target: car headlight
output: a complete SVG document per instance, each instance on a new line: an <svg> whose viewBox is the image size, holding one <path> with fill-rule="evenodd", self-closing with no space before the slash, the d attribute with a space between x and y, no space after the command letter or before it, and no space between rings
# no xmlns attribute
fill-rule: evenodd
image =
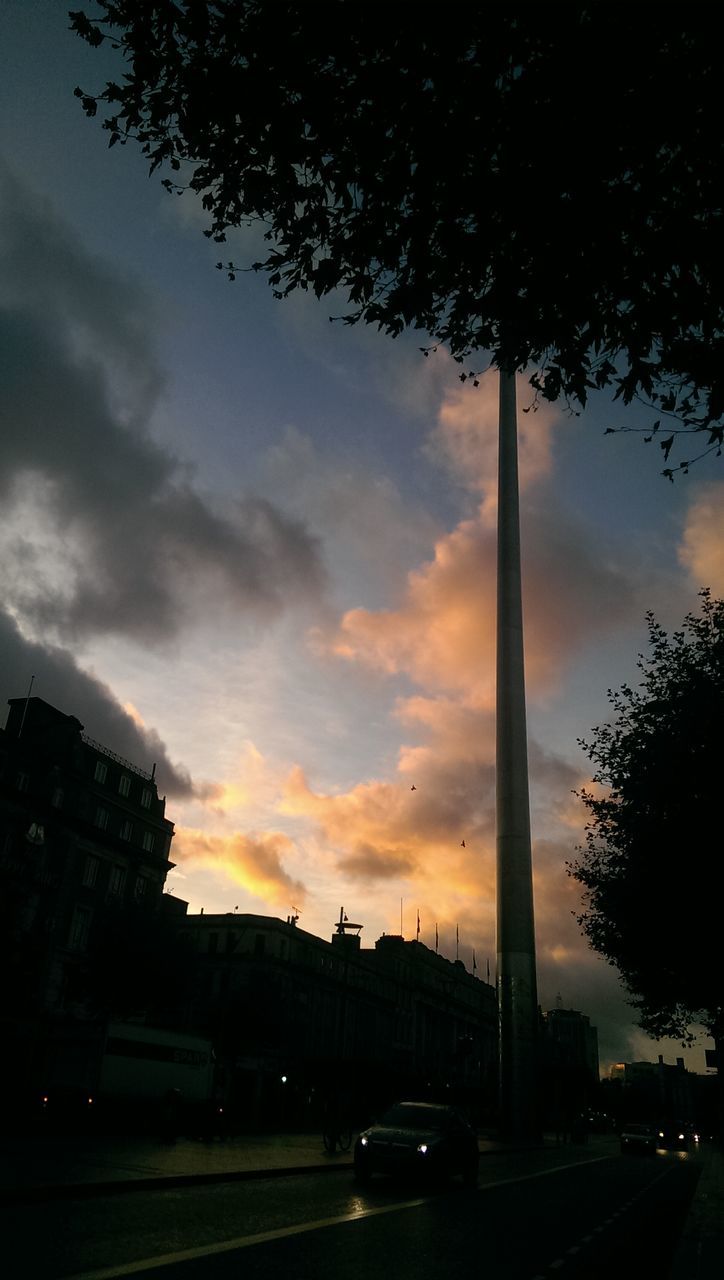
<svg viewBox="0 0 724 1280"><path fill-rule="evenodd" d="M367 1147L369 1144L369 1138L363 1134L360 1138L360 1145L363 1147Z"/></svg>
<svg viewBox="0 0 724 1280"><path fill-rule="evenodd" d="M429 1149L427 1143L423 1142L417 1146L417 1153L422 1155L426 1155Z"/></svg>

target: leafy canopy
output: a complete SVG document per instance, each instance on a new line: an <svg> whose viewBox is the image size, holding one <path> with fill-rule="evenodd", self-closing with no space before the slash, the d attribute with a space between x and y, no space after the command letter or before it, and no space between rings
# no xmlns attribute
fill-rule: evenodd
<svg viewBox="0 0 724 1280"><path fill-rule="evenodd" d="M724 603L702 590L700 613L686 615L682 629L669 637L651 614L647 615L650 655L638 659L643 678L635 689L627 685L608 695L617 719L594 729L592 740L581 744L595 765L594 781L602 788L580 792L589 816L586 845L568 871L583 885L585 910L578 920L592 948L618 968L638 1010L640 1025L655 1037L667 1035L690 1038L689 1024L700 1021L718 1041L724 1040L724 970L721 957L722 782L724 707Z"/></svg>
<svg viewBox="0 0 724 1280"><path fill-rule="evenodd" d="M89 116L103 106L110 145L136 138L151 166L175 173L163 181L169 191L196 191L209 215L208 236L222 243L229 229L262 220L270 251L253 269L265 271L279 298L298 288L347 297L346 323L364 320L395 336L410 325L446 346L462 365L481 359L511 370L533 367L536 395L583 405L591 388L610 386L625 404L639 396L661 414L646 438L658 438L666 461L677 433L702 432L702 451L719 450L724 430L722 196L724 133L720 126L719 28L716 6L589 3L466 5L449 20L427 21L416 6L359 4L359 0L274 0L97 0L92 9L71 12L72 27L93 46L109 41L125 59L126 75L96 95L76 89ZM679 424L665 440L656 434L667 417Z"/></svg>

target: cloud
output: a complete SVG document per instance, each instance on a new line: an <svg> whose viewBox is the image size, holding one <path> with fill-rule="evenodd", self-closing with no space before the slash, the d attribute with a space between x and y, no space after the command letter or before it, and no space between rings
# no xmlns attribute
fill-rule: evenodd
<svg viewBox="0 0 724 1280"><path fill-rule="evenodd" d="M499 378L497 372L489 371L480 378L477 388L472 382L450 381L445 388L438 414L437 426L430 435L426 448L432 458L446 466L456 480L466 488L482 495L481 517L486 524L494 524L497 507L497 469L499 402ZM516 380L518 405L519 481L520 489L523 493L551 473L553 429L560 421L560 411L545 402L533 408L533 393L524 375L519 375ZM451 371L457 367L450 361Z"/></svg>
<svg viewBox="0 0 724 1280"><path fill-rule="evenodd" d="M314 789L301 767L293 769L287 778L279 813L310 822L343 898L352 897L363 887L366 905L376 901L391 932L399 929L396 905L402 898L421 912L421 940L433 946L436 923L442 953L454 956L459 935L468 969L475 947L479 974L495 952L495 884L496 880L494 718L488 710L468 708L450 699L416 697L399 702L398 714L403 724L425 740L402 747L395 777L363 782L342 793L326 794ZM551 1008L560 989L568 1001L584 996L578 1006L596 1016L596 1006L586 1001L583 985L569 975L600 968L603 963L588 950L574 918L580 907L578 887L564 869L583 833L584 816L579 806L575 819L570 806L570 789L581 785L581 770L533 741L529 754L534 832L539 833L533 849L536 919L541 997Z"/></svg>
<svg viewBox="0 0 724 1280"><path fill-rule="evenodd" d="M210 835L198 830L180 827L175 836L172 853L175 860L187 870L192 868L210 866L268 904L281 901L303 904L306 894L305 886L286 871L283 861L293 855L294 847L292 840L284 834L272 832L256 833L234 833L226 836Z"/></svg>
<svg viewBox="0 0 724 1280"><path fill-rule="evenodd" d="M492 707L494 700L497 532L496 528L497 376L483 376L479 387L449 383L444 389L436 426L429 439L428 452L472 492L483 495L474 513L463 518L452 531L436 535L432 557L409 573L395 606L387 608L356 607L346 611L336 627L316 628L311 638L319 650L392 676L405 675L427 692L452 693L472 706ZM527 685L532 695L543 696L556 690L569 659L588 640L633 615L637 600L636 574L622 552L602 554L600 546L582 523L550 498L545 482L551 472L555 410L548 406L520 417L521 525ZM531 391L521 378L520 403L530 403Z"/></svg>
<svg viewBox="0 0 724 1280"><path fill-rule="evenodd" d="M415 772L411 771L409 748L403 748L398 773L393 779L365 781L340 794L326 794L313 790L303 770L297 766L288 776L279 808L283 815L308 818L318 830L320 843L332 857L338 873L370 887L401 878L415 884L418 893L435 898L442 904L451 896L491 892L494 798L494 771L491 759L481 760L474 750L443 755L435 738L417 751Z"/></svg>
<svg viewBox="0 0 724 1280"><path fill-rule="evenodd" d="M325 560L337 592L348 598L350 590L369 601L397 592L409 565L423 556L439 532L439 524L420 505L406 501L392 477L372 473L356 459L338 455L333 445L320 450L306 434L289 427L282 438L267 450L256 477L262 492L287 494L287 510L305 523L325 545Z"/></svg>
<svg viewBox="0 0 724 1280"><path fill-rule="evenodd" d="M49 208L5 172L0 174L0 374L3 395L0 422L2 585L6 602L30 632L76 639L105 633L124 634L147 643L166 639L211 606L263 619L276 615L286 604L320 596L323 576L317 545L300 521L287 517L269 500L247 497L225 505L213 504L195 488L191 472L150 437L151 417L163 383L154 353L157 320L142 290L90 256Z"/></svg>
<svg viewBox="0 0 724 1280"><path fill-rule="evenodd" d="M455 529L437 540L432 560L408 575L404 597L398 608L375 611L361 607L347 611L333 634L314 633L315 644L340 658L363 663L390 676L403 673L424 689L455 692L471 704L490 707L494 704L496 561L496 535L483 518L462 520ZM545 695L556 689L570 657L589 639L611 629L635 612L638 588L631 570L620 560L604 558L584 527L560 511L529 503L523 516L526 673L528 688L535 695Z"/></svg>
<svg viewBox="0 0 724 1280"><path fill-rule="evenodd" d="M0 609L0 705L5 705L9 698L24 696L34 675L33 693L65 713L74 715L82 722L88 734L108 748L142 768L149 769L155 763L159 791L175 798L184 799L204 794L205 788L193 782L184 768L171 762L164 743L157 733L120 705L107 685L80 669L70 655L59 649L28 640L21 634L12 618Z"/></svg>
<svg viewBox="0 0 724 1280"><path fill-rule="evenodd" d="M698 584L709 586L716 595L724 595L724 483L713 483L705 486L696 497L687 514L679 555L680 560Z"/></svg>

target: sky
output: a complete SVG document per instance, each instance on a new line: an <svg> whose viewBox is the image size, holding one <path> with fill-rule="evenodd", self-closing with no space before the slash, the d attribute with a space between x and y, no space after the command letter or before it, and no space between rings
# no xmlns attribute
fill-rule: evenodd
<svg viewBox="0 0 724 1280"><path fill-rule="evenodd" d="M342 906L370 947L383 932L404 933L438 949L483 977L495 970L494 677L497 390L493 376L464 386L445 351L424 358L419 333L391 339L368 328L329 323L340 301L300 296L278 303L261 275L240 273L232 284L215 266L220 251L203 236L204 217L193 197L169 197L134 146L109 148L98 122L87 120L72 90L98 91L119 70L112 53L92 51L69 31L65 4L52 0L4 0L0 19L0 704L29 690L82 721L88 734L145 769L154 763L175 831L167 888L196 911L299 915L300 928L328 938ZM724 463L707 459L671 485L662 475L663 456L637 433L604 434L606 426L650 426L644 407L621 408L602 393L577 418L551 405L530 412L531 388L518 379L526 668L539 1001L581 1010L598 1029L601 1063L683 1056L690 1069L704 1071L704 1038L690 1051L671 1041L651 1042L638 1028L615 971L589 949L576 921L581 892L565 870L582 841L585 812L574 794L591 776L580 741L609 717L607 690L637 679L636 656L646 648L646 610L671 630L696 606L699 589L724 592ZM253 228L230 238L223 258L253 262L259 233Z"/></svg>

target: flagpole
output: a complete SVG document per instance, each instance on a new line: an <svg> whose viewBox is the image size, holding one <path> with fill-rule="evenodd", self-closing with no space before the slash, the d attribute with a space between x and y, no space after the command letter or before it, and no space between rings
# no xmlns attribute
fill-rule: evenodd
<svg viewBox="0 0 724 1280"><path fill-rule="evenodd" d="M496 849L497 871L497 977L499 1020L499 1051L500 1121L503 1137L538 1137L537 1102L537 996L528 775L521 574L515 373L501 371L499 432L496 705Z"/></svg>
<svg viewBox="0 0 724 1280"><path fill-rule="evenodd" d="M31 676L20 725L18 732L18 738L21 736L23 729L27 713L29 703L35 678L32 674Z"/></svg>

